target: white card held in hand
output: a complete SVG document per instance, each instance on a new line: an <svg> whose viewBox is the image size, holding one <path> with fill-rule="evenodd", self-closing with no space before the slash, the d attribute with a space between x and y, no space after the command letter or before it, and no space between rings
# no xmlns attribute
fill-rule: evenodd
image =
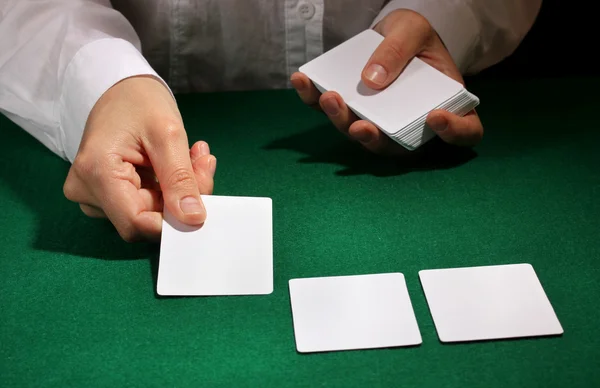
<svg viewBox="0 0 600 388"><path fill-rule="evenodd" d="M406 286L403 274L399 273L384 274L295 279L289 281L290 293L297 350L303 353L420 345L422 340Z"/></svg>
<svg viewBox="0 0 600 388"><path fill-rule="evenodd" d="M538 336L558 335L563 333L563 329L552 307L532 266L528 264L505 265L425 270L419 272L421 282L441 342L460 342Z"/></svg>
<svg viewBox="0 0 600 388"><path fill-rule="evenodd" d="M298 70L307 75L321 92L328 91L336 91L359 117L372 123L388 136L409 150L415 149L434 137L434 133L425 123L427 114L434 109L442 109L463 116L479 104L479 99L464 88L462 84L449 77L418 58L412 59L397 79L385 89L378 91L368 88L361 80L362 71L373 53L383 40L383 36L370 29L361 33L302 66Z"/></svg>
<svg viewBox="0 0 600 388"><path fill-rule="evenodd" d="M272 202L270 198L234 197L203 195L202 199L207 212L207 219L202 226L188 226L178 221L165 209L161 241L157 290L158 295L171 296L259 295L272 293L273 287Z"/></svg>

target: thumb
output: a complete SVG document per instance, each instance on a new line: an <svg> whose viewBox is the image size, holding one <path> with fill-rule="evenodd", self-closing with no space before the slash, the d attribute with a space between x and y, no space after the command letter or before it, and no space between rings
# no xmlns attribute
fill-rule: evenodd
<svg viewBox="0 0 600 388"><path fill-rule="evenodd" d="M164 128L156 133L152 133L149 137L148 155L160 184L163 195L165 206L179 221L189 225L200 225L206 220L206 211L202 202L195 175L190 158L187 136L182 125Z"/></svg>
<svg viewBox="0 0 600 388"><path fill-rule="evenodd" d="M362 79L365 85L373 89L383 89L393 82L399 75L408 63L421 51L431 34L431 28L426 20L421 16L412 12L398 11L387 16L377 30L382 33L385 37L367 63L362 72Z"/></svg>

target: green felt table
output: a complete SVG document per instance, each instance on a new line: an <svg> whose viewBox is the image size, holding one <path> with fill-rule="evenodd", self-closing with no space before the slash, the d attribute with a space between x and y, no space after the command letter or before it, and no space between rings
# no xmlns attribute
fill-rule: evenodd
<svg viewBox="0 0 600 388"><path fill-rule="evenodd" d="M45 386L158 386L162 387L233 386L358 386L513 387L596 386L600 380L600 283L600 132L597 122L599 79L473 80L468 87L482 99L478 110L487 131L483 143L471 150L457 150L434 142L413 155L392 161L371 156L336 132L321 114L304 106L292 91L261 91L177 96L191 142L206 139L218 159L215 194L272 197L274 220L274 292L269 296L161 298L155 295L158 254L157 244L122 242L108 222L88 219L62 195L62 183L70 166L2 116L0 123L2 146L0 162L0 385L6 387ZM307 354L298 354L295 348L288 284L291 278L389 272L404 272L423 340L418 347ZM457 344L440 343L418 279L421 269L531 262L564 328L563 336Z"/></svg>

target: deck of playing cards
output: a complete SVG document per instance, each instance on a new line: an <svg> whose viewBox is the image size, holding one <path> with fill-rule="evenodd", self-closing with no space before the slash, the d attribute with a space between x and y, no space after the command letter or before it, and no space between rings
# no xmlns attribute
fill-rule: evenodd
<svg viewBox="0 0 600 388"><path fill-rule="evenodd" d="M361 73L373 53L384 38L373 30L366 30L329 51L302 66L299 70L307 76L321 92L337 91L351 110L359 117L372 123L388 136L407 149L414 150L433 138L435 134L426 124L426 117L433 109L441 109L462 116L469 112L479 104L479 99L464 88L462 84L449 77L418 58L412 59L395 81L386 88L380 91L368 88L361 80Z"/></svg>

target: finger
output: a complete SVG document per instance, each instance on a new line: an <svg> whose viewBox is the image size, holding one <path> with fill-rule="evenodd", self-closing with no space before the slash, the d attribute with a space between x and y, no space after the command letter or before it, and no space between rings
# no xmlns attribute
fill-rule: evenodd
<svg viewBox="0 0 600 388"><path fill-rule="evenodd" d="M210 148L208 144L204 141L197 141L190 149L190 157L192 164L192 166L195 161L195 160L203 156L210 155Z"/></svg>
<svg viewBox="0 0 600 388"><path fill-rule="evenodd" d="M121 159L112 158L105 162L100 164L104 169L104 173L97 171L95 164L88 161L76 161L70 171L64 186L65 195L69 200L80 203L81 210L90 217L107 217L113 224L123 239L127 241L134 241L141 238L154 239L161 234L162 218L161 214L153 210L160 207L160 193L137 188L135 178L130 175L137 175L130 163L125 162ZM92 177L92 192L79 176Z"/></svg>
<svg viewBox="0 0 600 388"><path fill-rule="evenodd" d="M202 144L196 143L190 151L190 157L192 161L193 169L196 175L196 179L201 194L212 194L214 186L214 177L216 170L217 159L212 155L210 155L210 150L207 144L205 148Z"/></svg>
<svg viewBox="0 0 600 388"><path fill-rule="evenodd" d="M296 90L299 96L304 103L310 106L318 108L319 98L321 94L318 90L310 80L305 74L299 72L295 72L291 77L290 82L291 80L292 85Z"/></svg>
<svg viewBox="0 0 600 388"><path fill-rule="evenodd" d="M217 162L216 158L212 155L208 155L196 159L193 165L193 168L196 175L196 179L201 194L209 195L213 193L214 185L214 176L216 169Z"/></svg>
<svg viewBox="0 0 600 388"><path fill-rule="evenodd" d="M99 208L91 205L81 204L80 203L80 207L83 213L87 216L93 218L106 218L106 214Z"/></svg>
<svg viewBox="0 0 600 388"><path fill-rule="evenodd" d="M137 231L137 237L132 241L140 240L155 241L159 241L161 236L163 218L161 212L144 211L144 212L138 214L134 220L134 225Z"/></svg>
<svg viewBox="0 0 600 388"><path fill-rule="evenodd" d="M368 150L374 153L382 155L391 155L400 153L401 147L392 140L371 123L364 120L360 120L353 123L350 127L348 132L351 137L359 142Z"/></svg>
<svg viewBox="0 0 600 388"><path fill-rule="evenodd" d="M142 188L138 190L138 193L143 205L145 211L157 212L161 213L164 209L164 205L162 195L160 191Z"/></svg>
<svg viewBox="0 0 600 388"><path fill-rule="evenodd" d="M163 195L163 199L168 210L180 221L189 225L200 225L205 221L206 213L200 194L192 166L188 149L188 141L185 131L180 122L159 127L150 133L145 146L155 172L158 178Z"/></svg>
<svg viewBox="0 0 600 388"><path fill-rule="evenodd" d="M144 189L138 190L131 182L118 179L112 179L104 182L99 189L101 193L98 197L101 198L102 208L109 219L113 224L123 239L129 242L137 241L141 239L149 239L154 240L160 236L162 225L162 217L159 211L162 210L160 199L160 193L155 191Z"/></svg>
<svg viewBox="0 0 600 388"><path fill-rule="evenodd" d="M160 191L160 185L156 176L152 168L142 167L136 167L136 171L140 178L141 183L139 188L144 188L153 190Z"/></svg>
<svg viewBox="0 0 600 388"><path fill-rule="evenodd" d="M86 204L98 207L99 203L94 196L80 176L87 176L94 175L94 170L86 165L81 163L76 159L75 161L69 170L67 177L63 186L63 195L70 201L81 204Z"/></svg>
<svg viewBox="0 0 600 388"><path fill-rule="evenodd" d="M352 123L359 119L348 107L338 93L334 92L326 92L320 97L319 102L320 106L337 129L348 136L348 129Z"/></svg>
<svg viewBox="0 0 600 388"><path fill-rule="evenodd" d="M443 110L434 110L428 116L426 122L429 127L444 141L450 144L469 147L477 145L481 140L483 136L483 126L478 116L474 110L462 117Z"/></svg>
<svg viewBox="0 0 600 388"><path fill-rule="evenodd" d="M398 12L396 17L384 24L382 28L382 32L385 38L377 48L365 66L362 73L362 79L366 86L375 89L380 89L384 88L397 78L409 61L419 53L431 35L431 28L428 22L421 17L413 15L413 13L404 13Z"/></svg>

